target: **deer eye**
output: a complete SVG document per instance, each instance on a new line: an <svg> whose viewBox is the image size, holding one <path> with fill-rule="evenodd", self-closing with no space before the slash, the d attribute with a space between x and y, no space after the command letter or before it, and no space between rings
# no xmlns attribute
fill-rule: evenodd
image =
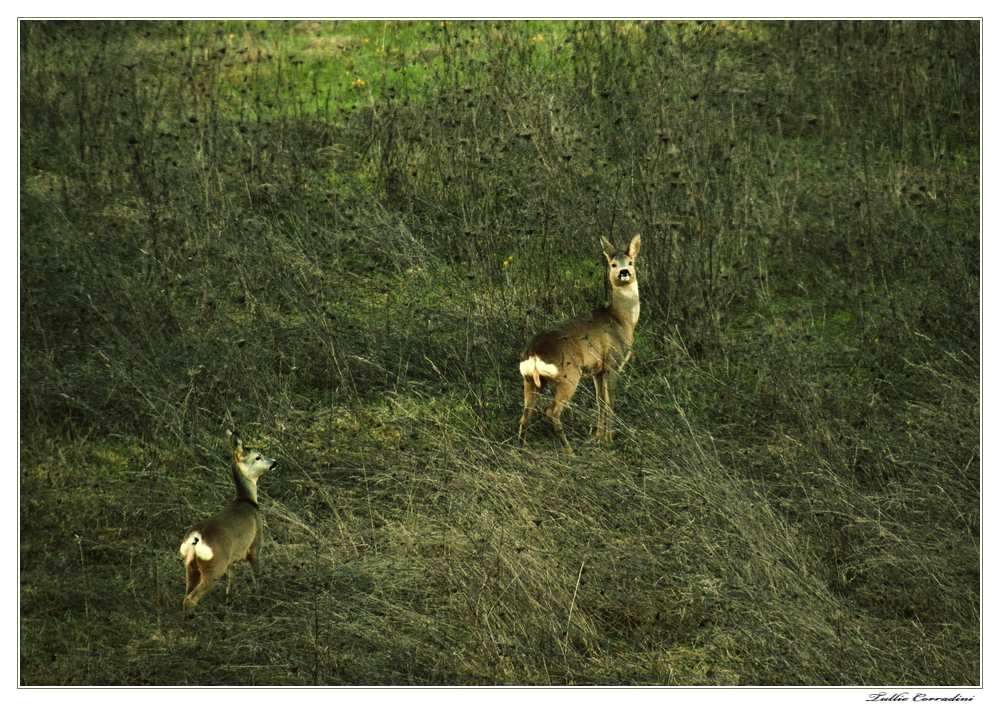
<svg viewBox="0 0 1000 706"><path fill-rule="evenodd" d="M257 455L255 459L256 460L258 461L261 460L261 456L259 455Z"/></svg>
<svg viewBox="0 0 1000 706"><path fill-rule="evenodd" d="M616 263L612 263L612 268L617 268L618 266L618 264Z"/></svg>

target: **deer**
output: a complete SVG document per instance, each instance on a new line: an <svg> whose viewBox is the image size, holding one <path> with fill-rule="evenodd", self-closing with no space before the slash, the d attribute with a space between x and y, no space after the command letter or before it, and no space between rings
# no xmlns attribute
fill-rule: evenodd
<svg viewBox="0 0 1000 706"><path fill-rule="evenodd" d="M263 520L258 502L257 482L264 473L275 469L278 463L256 451L244 449L243 443L237 433L227 430L225 436L231 455L231 474L236 492L235 498L220 512L192 526L185 534L179 551L185 565L186 590L182 605L185 611L191 611L223 575L227 576L226 596L230 591L232 580L232 565L246 559L252 568L254 585L257 586L258 556L262 538Z"/></svg>
<svg viewBox="0 0 1000 706"><path fill-rule="evenodd" d="M526 445L526 428L534 412L537 399L547 384L553 386L553 402L543 411L557 433L565 453L573 455L560 418L563 411L574 395L581 379L586 376L593 377L598 411L595 435L599 443L610 444L612 439L612 408L611 389L615 380L631 357L635 328L639 318L640 308L636 263L641 243L641 235L634 235L625 251L617 250L605 237L601 238L602 249L607 261L607 276L610 283L610 302L605 306L593 310L590 316L565 322L554 329L542 332L531 339L521 356L519 369L523 382L524 400L518 435L521 446Z"/></svg>

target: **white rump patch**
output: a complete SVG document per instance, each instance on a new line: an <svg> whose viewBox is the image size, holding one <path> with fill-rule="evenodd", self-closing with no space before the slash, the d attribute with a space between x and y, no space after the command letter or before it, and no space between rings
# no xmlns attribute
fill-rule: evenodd
<svg viewBox="0 0 1000 706"><path fill-rule="evenodd" d="M204 561L212 560L215 552L204 542L200 533L196 531L189 534L180 547L180 554L185 560L185 564L190 563L194 556Z"/></svg>
<svg viewBox="0 0 1000 706"><path fill-rule="evenodd" d="M533 355L520 363L519 368L522 377L532 377L536 386L540 386L540 377L556 378L559 374L559 370L556 365L547 363L536 355Z"/></svg>

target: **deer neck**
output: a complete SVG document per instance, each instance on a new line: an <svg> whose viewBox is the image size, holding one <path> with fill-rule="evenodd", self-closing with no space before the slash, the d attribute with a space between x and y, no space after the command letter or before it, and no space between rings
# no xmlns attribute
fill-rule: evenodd
<svg viewBox="0 0 1000 706"><path fill-rule="evenodd" d="M640 302L637 282L624 287L616 287L612 286L611 299L608 309L612 316L631 332L635 327L638 321L640 312Z"/></svg>
<svg viewBox="0 0 1000 706"><path fill-rule="evenodd" d="M258 503L257 496L257 487L256 482L248 479L240 473L234 462L231 468L232 477L236 491L236 502L244 501L248 502L257 507Z"/></svg>

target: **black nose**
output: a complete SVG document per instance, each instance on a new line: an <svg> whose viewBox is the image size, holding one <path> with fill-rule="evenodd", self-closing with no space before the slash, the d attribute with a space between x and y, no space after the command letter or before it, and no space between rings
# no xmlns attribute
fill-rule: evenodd
<svg viewBox="0 0 1000 706"><path fill-rule="evenodd" d="M278 466L278 462L276 461L269 466L269 470L273 470Z"/></svg>
<svg viewBox="0 0 1000 706"><path fill-rule="evenodd" d="M631 276L629 270L625 269L619 270L618 279L621 280L628 280Z"/></svg>

